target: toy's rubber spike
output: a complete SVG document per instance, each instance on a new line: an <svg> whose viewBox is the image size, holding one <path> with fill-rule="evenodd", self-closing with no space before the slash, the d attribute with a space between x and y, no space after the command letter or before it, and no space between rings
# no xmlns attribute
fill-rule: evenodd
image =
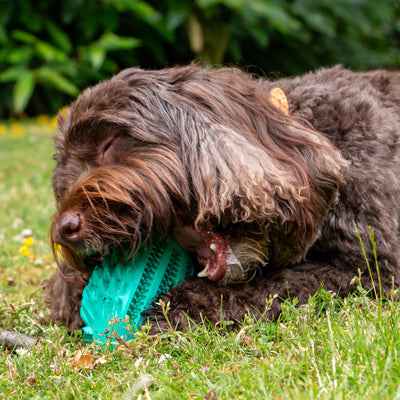
<svg viewBox="0 0 400 400"><path fill-rule="evenodd" d="M110 254L104 257L102 265L94 270L86 287L83 292L81 308L81 316L85 325L83 329L83 339L88 342L95 340L105 344L112 331L125 340L134 338L133 332L138 329L143 321L142 312L149 308L153 301L162 297L171 287L175 285L194 274L189 254L170 236L165 240L161 239L151 246L143 245L133 259L128 258L129 250L123 251L117 248ZM131 329L128 328L125 319L128 314Z"/></svg>

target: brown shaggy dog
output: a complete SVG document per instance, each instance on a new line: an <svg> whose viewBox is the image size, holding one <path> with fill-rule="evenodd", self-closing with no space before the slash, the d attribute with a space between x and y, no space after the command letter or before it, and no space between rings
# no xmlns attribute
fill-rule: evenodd
<svg viewBox="0 0 400 400"><path fill-rule="evenodd" d="M124 70L112 79L85 90L59 120L59 133L55 139L57 165L54 172L53 184L57 202L57 210L52 228L52 240L62 245L65 258L51 283L52 318L76 329L82 324L79 314L81 294L93 267L108 249L118 243L129 241L133 256L143 240L148 240L150 230L164 236L171 234L206 267L199 278L193 278L167 293L164 300L170 302L169 320L180 329L184 328L186 312L195 322L205 318L214 323L221 319L237 321L249 312L270 319L280 313L280 300L290 296L302 303L321 286L344 295L354 290L353 278L361 273L361 284L371 288L371 281L355 227L360 231L371 266L375 266L368 226L374 231L383 290L388 292L393 285L400 285L399 207L400 201L400 73L382 71L355 73L340 67L325 69L298 78L275 81L257 78L237 69L205 69L195 65L155 71L135 68ZM269 101L270 89L280 87L288 97L289 115ZM165 322L159 309L155 307L147 313L163 327ZM275 294L279 296L265 314L266 299Z"/></svg>

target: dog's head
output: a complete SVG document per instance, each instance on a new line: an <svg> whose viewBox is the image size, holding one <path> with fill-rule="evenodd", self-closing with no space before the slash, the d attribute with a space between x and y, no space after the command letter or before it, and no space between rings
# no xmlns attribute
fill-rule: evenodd
<svg viewBox="0 0 400 400"><path fill-rule="evenodd" d="M130 241L133 254L152 231L165 237L176 224L190 225L195 228L215 227L232 235L266 238L273 246L270 256L279 265L291 263L302 256L315 237L343 179L343 168L346 163L335 148L317 132L302 121L284 114L268 101L269 83L235 69L210 70L192 65L156 71L129 69L123 71L112 79L85 90L63 116L59 116L59 133L55 139L57 165L54 172L53 185L57 202L57 209L51 232L52 241L62 244L66 258L79 270L89 268L85 260L87 249L102 250L111 244Z"/></svg>

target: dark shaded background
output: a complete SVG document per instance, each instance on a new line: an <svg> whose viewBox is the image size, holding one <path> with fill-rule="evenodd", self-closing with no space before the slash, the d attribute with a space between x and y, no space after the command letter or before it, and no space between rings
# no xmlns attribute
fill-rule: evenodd
<svg viewBox="0 0 400 400"><path fill-rule="evenodd" d="M394 68L400 64L399 38L400 22L400 0L394 0L148 0L0 0L0 118L53 113L76 96L82 88L113 75L123 68L138 65L145 68L156 68L185 63L195 59L210 65L234 64L256 73L273 77L296 74L320 67L340 63L355 69L366 69L379 67Z"/></svg>

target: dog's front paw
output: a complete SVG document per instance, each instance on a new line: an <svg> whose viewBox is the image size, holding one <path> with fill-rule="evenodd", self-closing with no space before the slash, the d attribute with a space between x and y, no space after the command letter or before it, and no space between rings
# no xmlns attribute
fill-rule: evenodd
<svg viewBox="0 0 400 400"><path fill-rule="evenodd" d="M218 324L222 321L228 322L231 328L237 327L250 312L256 319L262 318L266 320L276 318L280 312L279 298L275 298L270 305L267 301L270 297L266 288L261 285L254 287L251 283L222 286L205 279L194 278L183 282L181 285L169 291L160 302L154 304L152 308L143 315L149 318L152 333L167 329L185 330L189 327L193 328L196 324L200 324L205 321L212 324Z"/></svg>
<svg viewBox="0 0 400 400"><path fill-rule="evenodd" d="M79 272L74 269L66 262L62 262L59 269L47 284L48 298L51 308L51 313L50 317L54 321L60 322L64 324L71 330L79 329L83 326L83 322L80 316L80 310L83 290L89 280L89 275Z"/></svg>

